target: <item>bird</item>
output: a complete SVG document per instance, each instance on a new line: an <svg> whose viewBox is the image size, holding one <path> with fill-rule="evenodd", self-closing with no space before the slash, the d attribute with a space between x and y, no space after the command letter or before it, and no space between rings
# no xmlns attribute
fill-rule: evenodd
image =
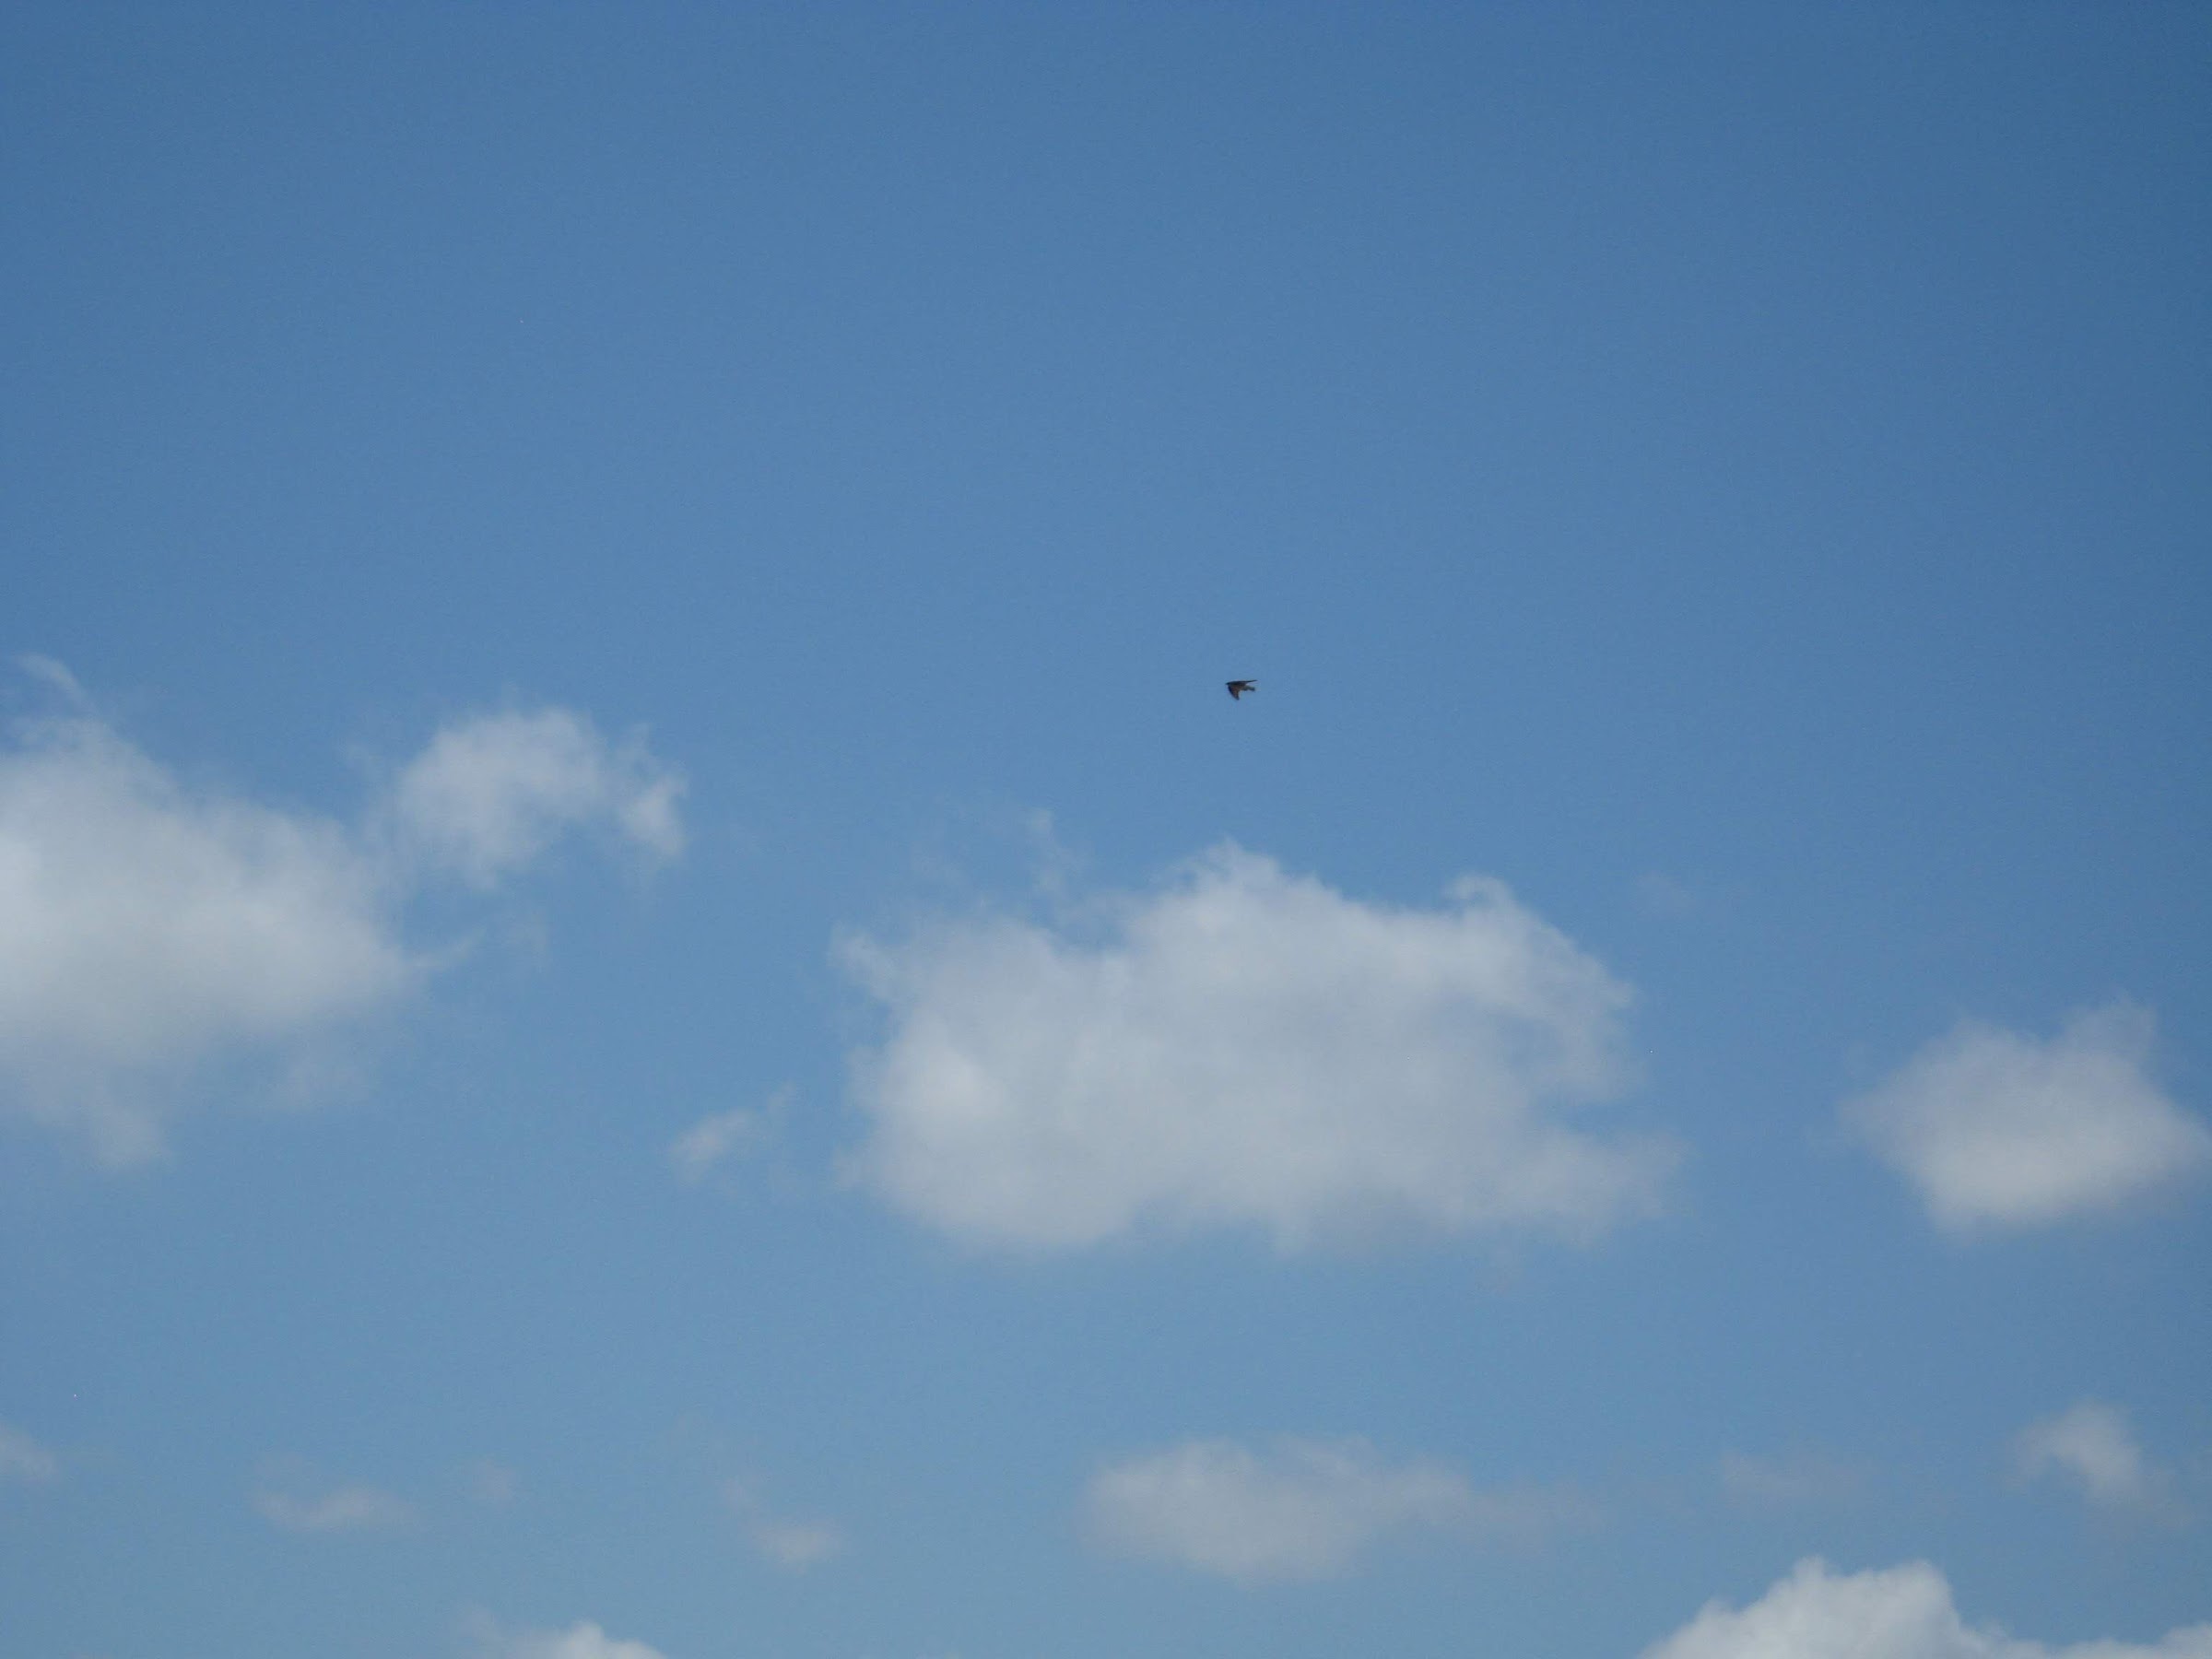
<svg viewBox="0 0 2212 1659"><path fill-rule="evenodd" d="M1227 682L1227 691L1233 700L1240 700L1243 694L1256 689L1256 681L1246 679L1233 679Z"/></svg>

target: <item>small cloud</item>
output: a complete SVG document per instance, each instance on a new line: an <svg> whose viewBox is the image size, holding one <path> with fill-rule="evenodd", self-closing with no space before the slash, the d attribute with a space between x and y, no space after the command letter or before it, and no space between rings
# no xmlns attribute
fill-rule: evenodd
<svg viewBox="0 0 2212 1659"><path fill-rule="evenodd" d="M586 718L567 709L480 715L446 725L395 780L389 812L394 838L408 858L427 867L451 869L475 887L487 888L535 858L565 830L604 826L654 860L673 859L685 846L678 805L686 785L680 775L650 754L640 735L610 746Z"/></svg>
<svg viewBox="0 0 2212 1659"><path fill-rule="evenodd" d="M519 1489L519 1477L514 1469L493 1459L482 1457L470 1464L466 1473L468 1493L472 1500L486 1507L500 1508L508 1506L513 1501Z"/></svg>
<svg viewBox="0 0 2212 1659"><path fill-rule="evenodd" d="M748 1523L748 1535L759 1551L776 1565L791 1571L803 1571L825 1561L841 1552L844 1544L841 1530L828 1523L757 1520Z"/></svg>
<svg viewBox="0 0 2212 1659"><path fill-rule="evenodd" d="M843 1534L834 1524L822 1520L799 1520L773 1514L747 1481L731 1480L724 1484L724 1499L742 1524L748 1544L764 1559L786 1571L805 1571L831 1559L844 1550Z"/></svg>
<svg viewBox="0 0 2212 1659"><path fill-rule="evenodd" d="M48 1483L58 1477L62 1465L56 1455L28 1434L5 1423L0 1423L0 1485L14 1483L31 1485Z"/></svg>
<svg viewBox="0 0 2212 1659"><path fill-rule="evenodd" d="M254 1510L272 1524L287 1532L317 1534L392 1529L406 1524L414 1516L411 1507L396 1496L373 1488L357 1486L338 1488L318 1497L305 1498L267 1489L256 1493L253 1500Z"/></svg>
<svg viewBox="0 0 2212 1659"><path fill-rule="evenodd" d="M74 711L86 712L92 706L89 697L81 684L66 666L55 659L39 653L24 653L14 658L16 666L26 675L46 686L65 704Z"/></svg>
<svg viewBox="0 0 2212 1659"><path fill-rule="evenodd" d="M1426 1530L1454 1531L1497 1542L1529 1545L1562 1529L1584 1527L1598 1519L1595 1505L1571 1491L1532 1488L1477 1490L1455 1471L1431 1461L1389 1464L1363 1439L1326 1441L1286 1438L1259 1452L1226 1440L1195 1441L1107 1464L1090 1480L1082 1501L1091 1539L1109 1553L1156 1559L1243 1584L1328 1578L1342 1573L1385 1536Z"/></svg>
<svg viewBox="0 0 2212 1659"><path fill-rule="evenodd" d="M2124 1002L2071 1015L2058 1035L2047 1041L1970 1021L1924 1049L1878 1088L1841 1108L1844 1125L1915 1187L1933 1219L1949 1230L2033 1227L2079 1216L2119 1213L2212 1168L2212 1131L2165 1096L2146 1072L2154 1026L2148 1011Z"/></svg>
<svg viewBox="0 0 2212 1659"><path fill-rule="evenodd" d="M564 1630L504 1630L486 1614L477 1613L464 1621L464 1636L472 1643L479 1659L665 1659L659 1652L641 1641L612 1639L598 1624L583 1620Z"/></svg>
<svg viewBox="0 0 2212 1659"><path fill-rule="evenodd" d="M1959 1617L1945 1575L1924 1561L1861 1573L1835 1573L1821 1560L1807 1558L1756 1601L1737 1610L1716 1599L1707 1604L1688 1625L1643 1652L1642 1659L2206 1659L2212 1654L2212 1623L2177 1630L2154 1645L2109 1641L2056 1648L2009 1637L1993 1625L1969 1625Z"/></svg>
<svg viewBox="0 0 2212 1659"><path fill-rule="evenodd" d="M1074 891L1074 884L1086 864L1085 856L1062 840L1053 815L1047 809L1034 808L1021 816L1021 833L1030 852L1033 884L1040 894L1055 901L1067 902Z"/></svg>
<svg viewBox="0 0 2212 1659"><path fill-rule="evenodd" d="M735 1109L701 1119L672 1140L667 1154L680 1182L695 1186L707 1179L719 1166L756 1151L770 1138L774 1122L788 1105L792 1090L779 1089L764 1111Z"/></svg>
<svg viewBox="0 0 2212 1659"><path fill-rule="evenodd" d="M1521 1549L1538 1547L1561 1534L1591 1532L1604 1524L1607 1517L1606 1505L1570 1487L1548 1487L1526 1484L1473 1490L1462 1531L1484 1543Z"/></svg>
<svg viewBox="0 0 2212 1659"><path fill-rule="evenodd" d="M2030 1425L2015 1439L2013 1449L2014 1477L2022 1486L2053 1477L2077 1488L2086 1501L2098 1508L2174 1521L2184 1517L2172 1493L2171 1475L2147 1462L2124 1410L2095 1401L2083 1401L2063 1413Z"/></svg>
<svg viewBox="0 0 2212 1659"><path fill-rule="evenodd" d="M1636 891L1639 907L1648 916L1658 919L1676 920L1690 916L1699 907L1698 894L1689 887L1677 878L1653 871L1638 878Z"/></svg>
<svg viewBox="0 0 2212 1659"><path fill-rule="evenodd" d="M1859 1471L1816 1452L1801 1450L1764 1458L1733 1452L1724 1453L1720 1462L1720 1482L1730 1501L1747 1508L1788 1508L1838 1501L1855 1496L1863 1484Z"/></svg>

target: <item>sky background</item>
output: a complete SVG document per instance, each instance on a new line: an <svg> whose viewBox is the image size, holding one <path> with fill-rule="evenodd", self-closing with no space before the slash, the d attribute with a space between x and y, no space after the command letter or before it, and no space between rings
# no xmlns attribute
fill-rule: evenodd
<svg viewBox="0 0 2212 1659"><path fill-rule="evenodd" d="M2099 1639L2212 1653L2212 13L2193 6L1254 7L126 6L0 6L0 1657L18 1659L1023 1659L1158 1653L1818 1659L1817 1632L1903 1607L1873 1659L2017 1659Z"/></svg>

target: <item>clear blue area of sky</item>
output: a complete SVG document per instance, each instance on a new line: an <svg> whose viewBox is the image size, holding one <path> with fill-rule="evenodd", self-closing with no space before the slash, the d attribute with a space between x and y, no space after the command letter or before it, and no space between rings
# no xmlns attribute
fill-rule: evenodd
<svg viewBox="0 0 2212 1659"><path fill-rule="evenodd" d="M2207 1527L2112 1524L2006 1477L2009 1437L2085 1396L2124 1403L2147 1447L2212 1504L2212 1206L1961 1243L1836 1132L1836 1107L1966 1014L2034 1032L2122 994L2158 1015L2157 1074L2186 1108L2212 1101L2212 13L2198 6L1262 7L145 6L9 4L0 14L0 647L65 663L135 744L187 777L287 807L351 817L366 794L359 755L402 756L457 711L558 702L650 739L688 778L687 855L643 881L574 851L491 906L418 918L411 936L488 938L377 1034L359 1092L319 1112L193 1111L167 1163L118 1175L18 1124L0 1142L0 1415L63 1457L60 1480L0 1488L0 1655L371 1659L446 1654L467 1608L545 1629L588 1618L676 1658L1629 1653L1816 1552L1853 1568L1935 1560L1970 1614L2053 1642L2212 1619ZM1364 900L1426 905L1460 874L1494 874L1635 989L1633 1121L1689 1147L1675 1213L1583 1248L1443 1241L1286 1259L1235 1233L1015 1262L947 1244L835 1178L858 1135L845 1069L877 1018L831 961L832 938L1023 891L1030 810L1049 811L1087 888L1135 888L1226 837ZM1337 1582L1248 1591L1087 1550L1074 1500L1100 1457L1193 1437L1356 1434L1495 1483L1573 1484L1608 1518L1526 1553L1417 1547ZM274 1458L407 1495L418 1522L387 1535L306 1538L270 1528L248 1500ZM1747 1515L1722 1500L1718 1458L1797 1447L1865 1472L1847 1501ZM838 1559L792 1575L747 1552L717 1488L735 1476L845 1532ZM689 1124L788 1089L776 1145L701 1189L673 1180L665 1147ZM462 1470L488 1457L518 1472L514 1503L471 1505Z"/></svg>

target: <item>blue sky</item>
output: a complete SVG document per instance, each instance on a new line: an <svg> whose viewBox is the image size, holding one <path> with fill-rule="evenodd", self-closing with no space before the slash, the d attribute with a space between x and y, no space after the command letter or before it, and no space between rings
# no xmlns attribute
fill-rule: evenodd
<svg viewBox="0 0 2212 1659"><path fill-rule="evenodd" d="M2212 22L2195 7L145 7L13 5L0 35L0 1655L7 1659L1006 1659L1131 1652L2003 1659L2212 1653Z"/></svg>

